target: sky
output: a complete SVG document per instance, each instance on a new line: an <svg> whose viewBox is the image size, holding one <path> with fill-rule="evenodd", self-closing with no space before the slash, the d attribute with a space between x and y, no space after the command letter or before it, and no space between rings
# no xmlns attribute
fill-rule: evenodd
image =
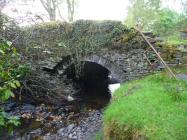
<svg viewBox="0 0 187 140"><path fill-rule="evenodd" d="M119 20L123 21L125 18L127 14L127 9L129 5L129 1L127 0L80 0L77 18L80 19L94 19L99 20L108 19L115 20Z"/></svg>
<svg viewBox="0 0 187 140"><path fill-rule="evenodd" d="M124 21L128 11L128 6L130 5L129 0L78 0L78 3L76 11L75 19L85 19L104 20L117 20ZM6 7L3 11L5 13L9 16L15 18L21 17L25 15L26 11L29 11L32 13L40 15L42 15L43 18L44 16L44 20L47 20L46 13L40 2L40 0L35 0L35 2L33 3L28 3L28 5L23 5L23 3L18 0L16 0L17 4L10 5ZM165 0L165 2L163 4L164 7L168 7L176 11L180 12L181 10L181 8L179 0ZM65 11L61 14L65 17L67 17L67 13ZM18 9L18 11L15 10ZM29 16L29 12L28 13Z"/></svg>

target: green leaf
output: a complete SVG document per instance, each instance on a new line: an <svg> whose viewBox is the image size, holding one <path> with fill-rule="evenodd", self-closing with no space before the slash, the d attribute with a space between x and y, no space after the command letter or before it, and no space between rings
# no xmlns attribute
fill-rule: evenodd
<svg viewBox="0 0 187 140"><path fill-rule="evenodd" d="M19 118L15 116L11 116L9 119L8 123L11 124L15 125L13 126L18 126L20 124L19 119Z"/></svg>
<svg viewBox="0 0 187 140"><path fill-rule="evenodd" d="M16 48L13 48L13 53L16 54L17 54L17 52Z"/></svg>
<svg viewBox="0 0 187 140"><path fill-rule="evenodd" d="M11 87L16 89L17 88L15 83L11 82L10 85Z"/></svg>
<svg viewBox="0 0 187 140"><path fill-rule="evenodd" d="M6 42L9 47L12 45L12 42L8 41Z"/></svg>
<svg viewBox="0 0 187 140"><path fill-rule="evenodd" d="M21 86L19 81L17 80L15 80L14 82L18 88L19 87Z"/></svg>
<svg viewBox="0 0 187 140"><path fill-rule="evenodd" d="M58 46L63 48L67 48L67 47L64 42L60 42L59 44L58 42Z"/></svg>
<svg viewBox="0 0 187 140"><path fill-rule="evenodd" d="M0 114L0 126L4 126L5 125L5 121L4 117Z"/></svg>
<svg viewBox="0 0 187 140"><path fill-rule="evenodd" d="M6 100L10 98L10 97L14 97L14 95L12 91L8 89L4 91L4 94L3 99Z"/></svg>
<svg viewBox="0 0 187 140"><path fill-rule="evenodd" d="M3 54L5 54L5 52L1 49L0 48L0 53Z"/></svg>
<svg viewBox="0 0 187 140"><path fill-rule="evenodd" d="M13 135L13 126L8 126L8 134Z"/></svg>

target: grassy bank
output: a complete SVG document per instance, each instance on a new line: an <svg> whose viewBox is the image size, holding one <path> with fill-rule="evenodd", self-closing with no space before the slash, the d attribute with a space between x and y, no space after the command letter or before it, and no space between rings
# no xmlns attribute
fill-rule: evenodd
<svg viewBox="0 0 187 140"><path fill-rule="evenodd" d="M187 84L183 81L171 79L164 75L156 74L157 75L152 75L140 80L135 81L124 84L115 94L113 101L108 107L105 112L104 117L104 135L106 140L127 140L131 139L136 140L142 139L155 140L182 140L187 139L187 91Z"/></svg>

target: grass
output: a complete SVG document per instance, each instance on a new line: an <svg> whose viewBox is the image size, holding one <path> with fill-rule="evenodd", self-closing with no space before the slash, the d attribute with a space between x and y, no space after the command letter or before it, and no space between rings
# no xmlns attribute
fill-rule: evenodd
<svg viewBox="0 0 187 140"><path fill-rule="evenodd" d="M92 140L103 140L103 131L101 129L100 131L96 133Z"/></svg>
<svg viewBox="0 0 187 140"><path fill-rule="evenodd" d="M163 74L155 74L142 79L127 83L122 85L120 89L116 91L115 95L111 104L107 108L104 114L104 136L106 140L127 140L131 139L136 140L146 139L151 140L183 140L187 139L187 84L183 81L171 79Z"/></svg>
<svg viewBox="0 0 187 140"><path fill-rule="evenodd" d="M179 66L171 68L174 73L177 74L187 74L187 65L186 67L182 66Z"/></svg>
<svg viewBox="0 0 187 140"><path fill-rule="evenodd" d="M166 33L161 35L161 36L164 40L165 43L168 44L175 46L182 45L187 45L187 39L182 39L180 36L180 31L176 30L172 30Z"/></svg>
<svg viewBox="0 0 187 140"><path fill-rule="evenodd" d="M187 39L181 39L180 37L176 36L171 36L166 39L166 43L174 45L178 46L176 45L187 45Z"/></svg>

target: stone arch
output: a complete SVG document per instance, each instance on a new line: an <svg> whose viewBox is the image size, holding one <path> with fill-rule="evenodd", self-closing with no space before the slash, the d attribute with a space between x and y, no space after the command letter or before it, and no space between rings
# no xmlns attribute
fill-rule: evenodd
<svg viewBox="0 0 187 140"><path fill-rule="evenodd" d="M85 56L83 60L81 61L93 62L98 64L104 67L110 71L110 75L114 78L120 80L118 81L123 82L125 78L124 75L125 71L120 68L120 67L110 60L102 56L94 54L86 56Z"/></svg>
<svg viewBox="0 0 187 140"><path fill-rule="evenodd" d="M124 72L124 69L111 60L107 58L97 54L89 54L91 55L84 56L84 57L80 59L80 61L85 62L92 62L102 66L103 67L109 70L109 75L116 79L118 79L121 83L125 81L127 78L127 74L125 70ZM55 65L55 66L51 68L52 67L43 67L43 71L44 70L51 73L56 73L60 74L60 75L64 73L69 66L71 66L72 62L71 64L71 57L69 54L69 56L62 58L62 60Z"/></svg>

